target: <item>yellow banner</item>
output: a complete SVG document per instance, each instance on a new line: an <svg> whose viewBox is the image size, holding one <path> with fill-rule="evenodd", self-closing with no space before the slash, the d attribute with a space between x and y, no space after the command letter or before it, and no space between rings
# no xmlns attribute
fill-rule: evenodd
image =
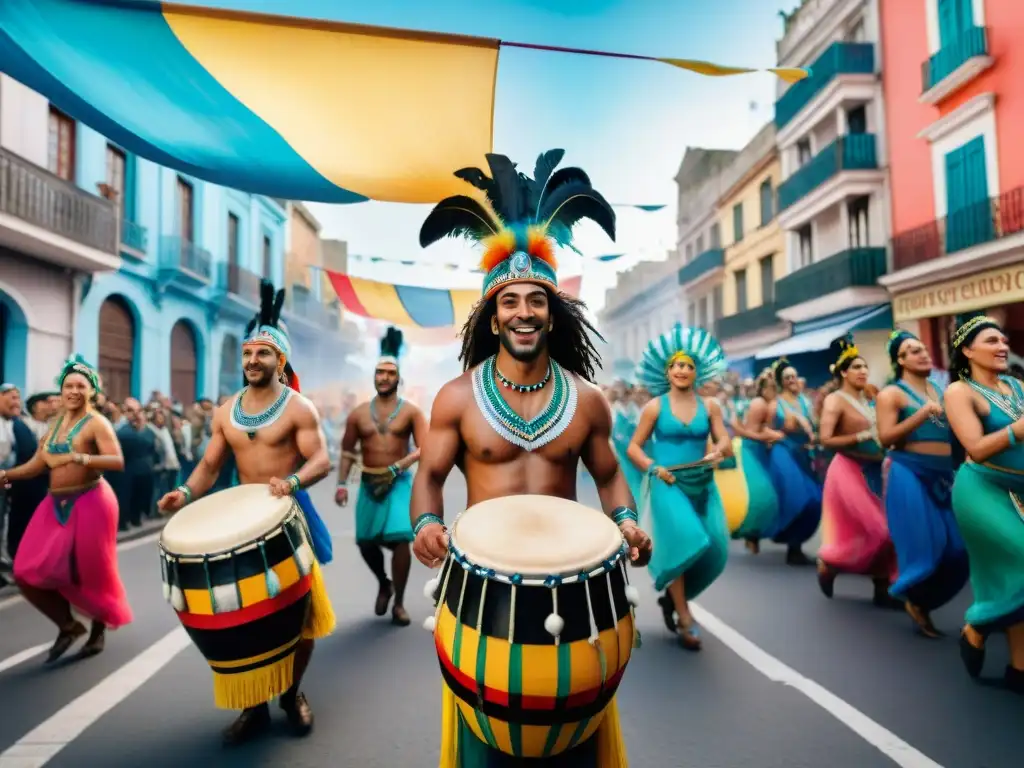
<svg viewBox="0 0 1024 768"><path fill-rule="evenodd" d="M1016 264L894 295L892 300L894 322L957 314L1007 304L1024 300L1024 264Z"/></svg>

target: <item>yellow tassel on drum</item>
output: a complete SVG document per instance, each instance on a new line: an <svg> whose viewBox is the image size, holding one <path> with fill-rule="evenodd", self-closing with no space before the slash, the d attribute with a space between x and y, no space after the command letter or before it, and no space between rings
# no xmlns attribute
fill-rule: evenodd
<svg viewBox="0 0 1024 768"><path fill-rule="evenodd" d="M327 636L332 633L336 625L336 617L327 592L326 586L319 563L314 561L311 571L310 594L311 599L309 614L301 635L305 639L319 639Z"/></svg>
<svg viewBox="0 0 1024 768"><path fill-rule="evenodd" d="M231 674L213 672L215 706L225 709L240 710L258 706L282 694L293 685L294 652L284 658L272 664L249 671Z"/></svg>
<svg viewBox="0 0 1024 768"><path fill-rule="evenodd" d="M458 742L459 720L458 709L455 695L446 684L442 683L441 730L442 728L439 768L458 768Z"/></svg>
<svg viewBox="0 0 1024 768"><path fill-rule="evenodd" d="M625 745L621 731L621 727L617 705L617 697L613 697L605 711L601 724L593 738L597 739L598 752L597 765L601 768L628 768L628 761Z"/></svg>

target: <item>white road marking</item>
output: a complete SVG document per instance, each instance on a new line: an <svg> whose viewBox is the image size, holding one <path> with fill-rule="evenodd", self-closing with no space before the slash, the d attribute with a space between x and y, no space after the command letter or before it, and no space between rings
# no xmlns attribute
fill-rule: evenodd
<svg viewBox="0 0 1024 768"><path fill-rule="evenodd" d="M0 662L0 673L19 665L24 662L40 654L48 649L53 644L49 643L43 643L15 654Z"/></svg>
<svg viewBox="0 0 1024 768"><path fill-rule="evenodd" d="M179 626L126 664L120 667L91 689L68 704L0 754L0 768L41 768L92 725L126 699L192 643L184 630Z"/></svg>
<svg viewBox="0 0 1024 768"><path fill-rule="evenodd" d="M741 658L770 680L792 687L835 718L902 768L944 768L940 765L842 699L772 656L699 605L691 602L691 611L702 629L715 636ZM5 768L0 758L0 768Z"/></svg>

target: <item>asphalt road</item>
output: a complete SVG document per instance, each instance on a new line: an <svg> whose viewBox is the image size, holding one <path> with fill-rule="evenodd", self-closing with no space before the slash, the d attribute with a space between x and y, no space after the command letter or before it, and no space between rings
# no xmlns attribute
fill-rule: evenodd
<svg viewBox="0 0 1024 768"><path fill-rule="evenodd" d="M702 654L685 653L665 632L646 576L635 578L643 598L638 618L645 643L635 653L618 696L632 768L936 768L1012 768L1024 764L1024 700L998 687L1006 657L1001 638L995 638L982 685L969 681L959 662L955 636L968 599L966 594L936 616L937 624L951 634L933 642L915 637L904 614L872 608L867 581L840 578L832 602L818 592L812 570L785 567L780 550L767 547L755 558L736 548L725 574L698 600L705 645ZM109 636L105 654L44 669L42 657L55 630L18 598L0 597L0 768L68 767L257 766L384 768L429 768L437 765L439 722L439 674L430 636L419 626L431 608L421 591L429 572L416 564L406 601L415 623L399 629L371 614L376 586L352 544L351 510L339 510L330 500L331 488L325 484L312 493L336 537L336 561L325 570L340 625L334 635L319 643L304 687L317 718L314 733L299 741L288 734L276 708L274 733L257 743L225 751L219 733L233 714L212 708L210 673L162 597L153 536L121 544L120 563L136 618L133 624ZM461 509L465 496L461 475L454 476L445 492L448 511ZM583 479L581 499L594 501L592 484Z"/></svg>

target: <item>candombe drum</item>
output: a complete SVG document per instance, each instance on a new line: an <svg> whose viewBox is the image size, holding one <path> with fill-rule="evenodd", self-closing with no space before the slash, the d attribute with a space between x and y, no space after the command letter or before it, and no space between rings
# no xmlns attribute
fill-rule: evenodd
<svg viewBox="0 0 1024 768"><path fill-rule="evenodd" d="M424 592L436 602L436 612L424 625L433 632L443 678L455 697L461 716L479 739L505 754L524 759L558 755L594 735L620 682L634 646L637 590L627 582L628 549L617 526L606 515L566 499L526 494L485 501L460 514L450 527L450 550L439 576L428 583Z"/></svg>
<svg viewBox="0 0 1024 768"><path fill-rule="evenodd" d="M312 598L311 590L322 587L304 518L292 497L274 498L265 484L240 485L199 499L176 513L165 526L160 537L160 556L165 599L170 602L187 632L213 671L215 705L227 709L243 709L259 705L283 693L292 685L294 654L303 633Z"/></svg>

